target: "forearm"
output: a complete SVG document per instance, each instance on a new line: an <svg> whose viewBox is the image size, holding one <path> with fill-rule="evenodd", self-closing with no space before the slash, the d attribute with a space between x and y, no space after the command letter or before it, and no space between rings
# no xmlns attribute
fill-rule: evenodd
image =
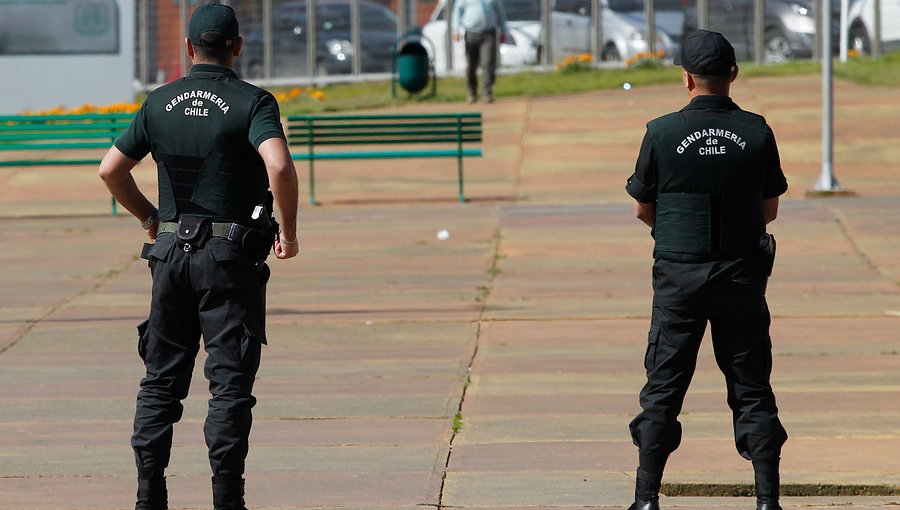
<svg viewBox="0 0 900 510"><path fill-rule="evenodd" d="M643 222L651 228L655 225L656 203L640 202L635 199L634 208L635 217Z"/></svg>
<svg viewBox="0 0 900 510"><path fill-rule="evenodd" d="M763 215L765 224L769 224L777 218L779 200L778 196L773 198L763 200Z"/></svg>
<svg viewBox="0 0 900 510"><path fill-rule="evenodd" d="M280 138L271 138L261 143L258 149L266 167L271 191L273 195L277 218L281 227L282 237L288 240L296 239L298 200L298 181L296 171L286 142Z"/></svg>
<svg viewBox="0 0 900 510"><path fill-rule="evenodd" d="M282 234L285 239L290 240L296 239L298 203L298 181L296 173L292 163L288 167L271 173L270 187L274 198L275 207Z"/></svg>
<svg viewBox="0 0 900 510"><path fill-rule="evenodd" d="M137 162L126 157L114 147L107 152L100 165L99 175L113 196L121 205L142 222L156 212L156 208L139 189L130 171Z"/></svg>

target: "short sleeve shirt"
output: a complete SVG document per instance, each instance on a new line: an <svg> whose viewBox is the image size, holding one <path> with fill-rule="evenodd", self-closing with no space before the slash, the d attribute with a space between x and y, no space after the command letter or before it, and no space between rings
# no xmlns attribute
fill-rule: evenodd
<svg viewBox="0 0 900 510"><path fill-rule="evenodd" d="M264 92L259 97L251 112L250 123L248 133L248 141L256 150L265 141L271 138L277 138L286 139L281 123L279 107L276 100L271 94ZM148 116L146 110L152 102L148 100L144 102L131 125L115 142L115 146L126 156L134 160L141 160L151 151L150 132L148 128ZM192 67L190 77L195 77L207 75L212 78L222 76L237 79L235 73L227 67L209 64L197 64Z"/></svg>
<svg viewBox="0 0 900 510"><path fill-rule="evenodd" d="M655 203L657 199L657 183L658 179L657 158L649 132L644 136L636 164L634 174L627 179L626 190L635 200L645 203ZM785 193L787 189L787 181L781 167L780 159L774 135L770 128L766 125L767 143L771 146L769 162L763 170L766 174L763 196L764 199L775 198ZM687 119L698 116L727 116L731 110L740 109L729 97L710 95L696 96L681 112Z"/></svg>

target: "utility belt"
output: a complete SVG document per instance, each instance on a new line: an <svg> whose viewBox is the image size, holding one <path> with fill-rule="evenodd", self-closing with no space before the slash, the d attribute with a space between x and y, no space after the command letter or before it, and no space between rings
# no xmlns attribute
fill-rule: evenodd
<svg viewBox="0 0 900 510"><path fill-rule="evenodd" d="M243 247L247 254L257 261L265 260L273 245L275 233L259 229L249 228L236 223L228 222L215 222L208 218L184 215L180 217L179 222L160 222L157 233L174 233L179 241L184 251L189 252L203 247L211 237L223 238L236 243Z"/></svg>

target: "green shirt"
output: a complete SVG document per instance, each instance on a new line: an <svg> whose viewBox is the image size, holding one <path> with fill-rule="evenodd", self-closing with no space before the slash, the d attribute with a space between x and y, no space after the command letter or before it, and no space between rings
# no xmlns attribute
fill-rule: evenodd
<svg viewBox="0 0 900 510"><path fill-rule="evenodd" d="M230 68L212 64L198 64L193 66L189 75L151 92L128 129L116 140L115 145L125 156L138 161L150 153L158 166L160 219L172 222L182 214L191 214L244 223L255 204L265 204L269 185L266 169L257 148L266 140L277 137L285 140L277 102L270 93L239 79Z"/></svg>

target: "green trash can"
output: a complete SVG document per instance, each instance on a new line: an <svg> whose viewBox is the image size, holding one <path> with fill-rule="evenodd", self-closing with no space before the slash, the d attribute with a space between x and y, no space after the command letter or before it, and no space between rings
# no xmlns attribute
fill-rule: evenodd
<svg viewBox="0 0 900 510"><path fill-rule="evenodd" d="M431 56L434 52L434 47L430 40L422 34L420 29L413 29L395 40L391 48L392 56L392 94L396 97L396 86L398 82L401 88L412 94L422 91L431 82L431 95L436 95L436 81L434 75L434 64ZM431 49L430 53L423 44L428 44Z"/></svg>
<svg viewBox="0 0 900 510"><path fill-rule="evenodd" d="M398 80L401 87L409 93L417 93L424 89L428 83L429 77L429 60L427 51L423 45L414 41L408 41L400 50L397 57Z"/></svg>

